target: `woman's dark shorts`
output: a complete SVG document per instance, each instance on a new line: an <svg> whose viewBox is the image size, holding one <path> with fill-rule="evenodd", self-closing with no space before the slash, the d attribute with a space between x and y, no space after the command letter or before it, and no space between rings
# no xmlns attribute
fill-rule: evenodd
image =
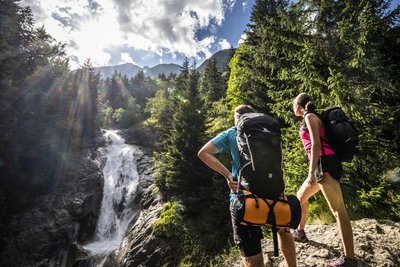
<svg viewBox="0 0 400 267"><path fill-rule="evenodd" d="M262 251L261 244L261 240L263 237L262 231L260 226L249 226L237 224L232 217L232 226L235 244L238 245L242 256L247 257L253 256L258 254Z"/></svg>
<svg viewBox="0 0 400 267"><path fill-rule="evenodd" d="M341 162L335 154L333 154L329 155L321 156L318 162L318 170L317 181L321 181L323 177L329 173L332 177L338 181L341 179L343 170L342 169L342 164Z"/></svg>

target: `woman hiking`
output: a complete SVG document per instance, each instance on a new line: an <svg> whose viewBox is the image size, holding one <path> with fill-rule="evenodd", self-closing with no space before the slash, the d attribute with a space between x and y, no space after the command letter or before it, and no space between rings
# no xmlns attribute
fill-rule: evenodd
<svg viewBox="0 0 400 267"><path fill-rule="evenodd" d="M300 201L302 209L302 217L298 229L294 230L292 234L296 241L303 242L308 241L304 230L308 216L308 199L321 190L332 212L336 219L344 250L344 254L334 262L330 262L325 265L329 267L358 266L354 254L353 233L344 202L341 188L339 182L342 175L342 167L341 162L330 147L328 143L322 121L315 111L316 107L311 98L307 93L301 93L294 99L293 108L295 115L303 118L299 132L304 147L307 153L309 161L309 167L308 176L298 191L297 196Z"/></svg>

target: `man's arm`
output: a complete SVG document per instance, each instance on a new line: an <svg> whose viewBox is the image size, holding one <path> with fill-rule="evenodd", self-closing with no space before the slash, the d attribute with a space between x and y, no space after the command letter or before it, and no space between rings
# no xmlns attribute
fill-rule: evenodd
<svg viewBox="0 0 400 267"><path fill-rule="evenodd" d="M218 150L216 146L210 142L208 142L202 147L198 153L199 158L210 168L224 176L227 180L228 185L232 190L236 192L238 189L238 183L235 181L233 181L233 177L230 171L216 158L214 154L215 154L219 151Z"/></svg>

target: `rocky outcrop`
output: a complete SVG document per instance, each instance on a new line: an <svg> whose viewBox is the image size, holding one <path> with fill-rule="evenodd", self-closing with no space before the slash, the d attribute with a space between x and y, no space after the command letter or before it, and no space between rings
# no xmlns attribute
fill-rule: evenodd
<svg viewBox="0 0 400 267"><path fill-rule="evenodd" d="M120 247L113 255L115 266L127 267L142 266L158 266L160 261L160 254L166 244L164 240L153 235L152 225L158 217L163 208L159 198L154 196L153 192L154 186L150 186L143 195L143 201L141 201L142 211L128 233Z"/></svg>
<svg viewBox="0 0 400 267"><path fill-rule="evenodd" d="M92 235L95 229L102 195L102 174L98 164L91 159L89 149L68 156L66 171L57 176L48 194L42 196L33 204L31 209L15 217L9 227L12 232L7 238L7 244L1 253L0 266L70 266L77 253L77 243Z"/></svg>
<svg viewBox="0 0 400 267"><path fill-rule="evenodd" d="M378 266L395 267L400 266L400 223L388 221L379 221L372 219L364 219L352 222L354 236L355 252L356 256L359 261L358 266ZM316 267L325 266L326 262L338 258L342 250L341 240L335 223L328 225L307 225L305 230L310 241L307 243L302 243L296 242L296 250L298 266L305 267ZM281 267L286 266L281 251L279 257L273 257L273 247L272 240L264 239L263 244L264 259L267 267L277 266ZM242 266L239 259L232 265L236 267Z"/></svg>

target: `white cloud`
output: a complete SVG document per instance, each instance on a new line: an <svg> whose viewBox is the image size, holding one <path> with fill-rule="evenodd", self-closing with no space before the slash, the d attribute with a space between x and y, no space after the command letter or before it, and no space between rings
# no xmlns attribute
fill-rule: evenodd
<svg viewBox="0 0 400 267"><path fill-rule="evenodd" d="M219 46L221 50L228 49L232 47L230 43L225 39L220 39L219 44Z"/></svg>
<svg viewBox="0 0 400 267"><path fill-rule="evenodd" d="M216 38L214 36L211 36L207 37L197 43L197 49L205 54L205 57L208 58L211 56L212 56L211 47L213 43L215 43ZM200 59L200 56L196 54L196 56L195 54L196 59ZM204 48L206 49L203 49Z"/></svg>
<svg viewBox="0 0 400 267"><path fill-rule="evenodd" d="M247 38L247 34L245 33L243 33L240 38L238 42L238 46L239 45L244 42Z"/></svg>
<svg viewBox="0 0 400 267"><path fill-rule="evenodd" d="M129 53L123 52L120 55L121 59L121 63L129 63L136 64L133 60Z"/></svg>
<svg viewBox="0 0 400 267"><path fill-rule="evenodd" d="M38 25L45 25L46 29L56 40L67 43L67 54L74 58L78 58L78 62L72 62L72 65L81 65L89 56L95 65L106 65L111 58L111 52L115 46L147 51L161 56L166 53L174 55L179 54L189 57L199 58L199 54L211 55L211 48L219 41L213 36L208 36L199 41L196 36L196 30L208 27L211 24L219 26L223 23L226 10L232 9L237 0L150 0L92 0L88 1L72 0L22 0L20 4L32 6L34 18Z"/></svg>
<svg viewBox="0 0 400 267"><path fill-rule="evenodd" d="M246 1L245 0L242 4L242 9L244 13L247 9L248 7L248 2Z"/></svg>

